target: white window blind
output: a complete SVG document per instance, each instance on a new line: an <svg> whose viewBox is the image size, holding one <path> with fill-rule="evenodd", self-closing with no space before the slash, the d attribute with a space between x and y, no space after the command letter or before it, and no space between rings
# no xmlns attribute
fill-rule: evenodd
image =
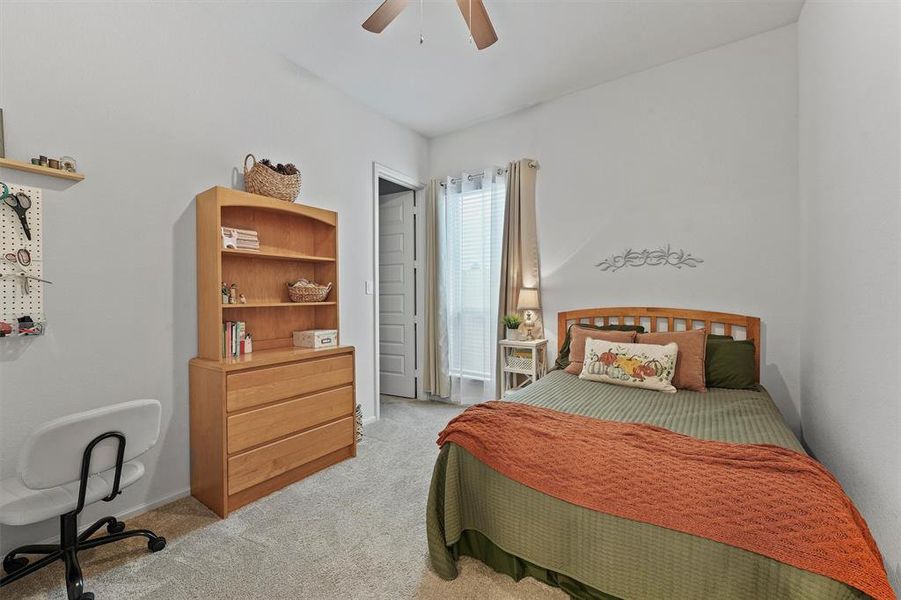
<svg viewBox="0 0 901 600"><path fill-rule="evenodd" d="M496 170L490 170L480 177L461 176L462 183L455 188L448 184L445 251L449 360L449 366L452 377L488 382L493 380L496 346L497 314L504 204L504 181L495 177Z"/></svg>

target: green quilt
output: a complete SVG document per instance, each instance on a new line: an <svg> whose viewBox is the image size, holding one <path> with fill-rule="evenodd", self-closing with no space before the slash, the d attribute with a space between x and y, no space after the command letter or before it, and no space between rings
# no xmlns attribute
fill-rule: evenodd
<svg viewBox="0 0 901 600"><path fill-rule="evenodd" d="M445 580L457 576L456 559L461 554L473 556L517 579L528 575L563 589L575 598L671 600L677 598L839 600L868 597L846 585L751 552L695 536L586 509L533 490L490 469L460 447L450 443L441 450L433 473L427 510L427 531L432 568ZM536 383L509 395L505 399L608 420L649 423L699 438L741 443L769 443L804 452L765 390L712 389L705 393L682 391L672 394L586 381L561 371L553 371Z"/></svg>

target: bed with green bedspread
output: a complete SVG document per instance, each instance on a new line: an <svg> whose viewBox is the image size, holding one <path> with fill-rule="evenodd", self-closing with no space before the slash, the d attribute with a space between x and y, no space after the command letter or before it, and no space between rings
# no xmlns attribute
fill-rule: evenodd
<svg viewBox="0 0 901 600"><path fill-rule="evenodd" d="M456 559L461 555L472 556L518 580L527 575L561 588L575 598L611 600L644 599L751 599L842 600L868 597L861 592L829 578L792 567L755 553L681 532L601 513L568 503L525 486L494 471L452 442L441 449L433 474L427 509L427 527L431 567L446 580L457 576ZM805 452L765 390L710 389L705 393L682 391L672 395L653 391L582 380L562 371L553 371L533 385L507 395L505 399L601 419L652 424L698 438L738 443L771 444Z"/></svg>

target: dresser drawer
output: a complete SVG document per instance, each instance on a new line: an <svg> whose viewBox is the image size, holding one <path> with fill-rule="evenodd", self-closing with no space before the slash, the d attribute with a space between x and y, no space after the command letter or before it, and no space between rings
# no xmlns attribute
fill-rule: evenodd
<svg viewBox="0 0 901 600"><path fill-rule="evenodd" d="M232 495L321 457L353 444L354 428L354 417L348 417L232 457L228 459L228 494Z"/></svg>
<svg viewBox="0 0 901 600"><path fill-rule="evenodd" d="M263 443L345 416L353 415L354 408L354 393L352 387L348 386L254 409L237 415L232 415L227 418L228 453L232 454Z"/></svg>
<svg viewBox="0 0 901 600"><path fill-rule="evenodd" d="M284 366L259 369L247 372L231 374L227 377L226 405L227 411L234 411L314 392L351 383L354 377L353 355L349 354L311 360Z"/></svg>

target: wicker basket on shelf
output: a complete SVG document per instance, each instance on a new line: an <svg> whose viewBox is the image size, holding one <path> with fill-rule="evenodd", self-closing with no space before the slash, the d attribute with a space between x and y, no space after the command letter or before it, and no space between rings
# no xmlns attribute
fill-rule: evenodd
<svg viewBox="0 0 901 600"><path fill-rule="evenodd" d="M245 156L244 167L244 187L247 192L271 197L289 202L293 202L299 194L302 180L299 172L293 175L284 175L258 162L252 153ZM253 159L253 165L248 169L247 159Z"/></svg>
<svg viewBox="0 0 901 600"><path fill-rule="evenodd" d="M287 283L289 298L291 302L299 303L322 302L326 300L332 287L331 281L327 286L311 285L295 285L291 283Z"/></svg>
<svg viewBox="0 0 901 600"><path fill-rule="evenodd" d="M532 369L532 359L528 357L517 356L513 355L506 355L506 366L509 368L528 370Z"/></svg>

